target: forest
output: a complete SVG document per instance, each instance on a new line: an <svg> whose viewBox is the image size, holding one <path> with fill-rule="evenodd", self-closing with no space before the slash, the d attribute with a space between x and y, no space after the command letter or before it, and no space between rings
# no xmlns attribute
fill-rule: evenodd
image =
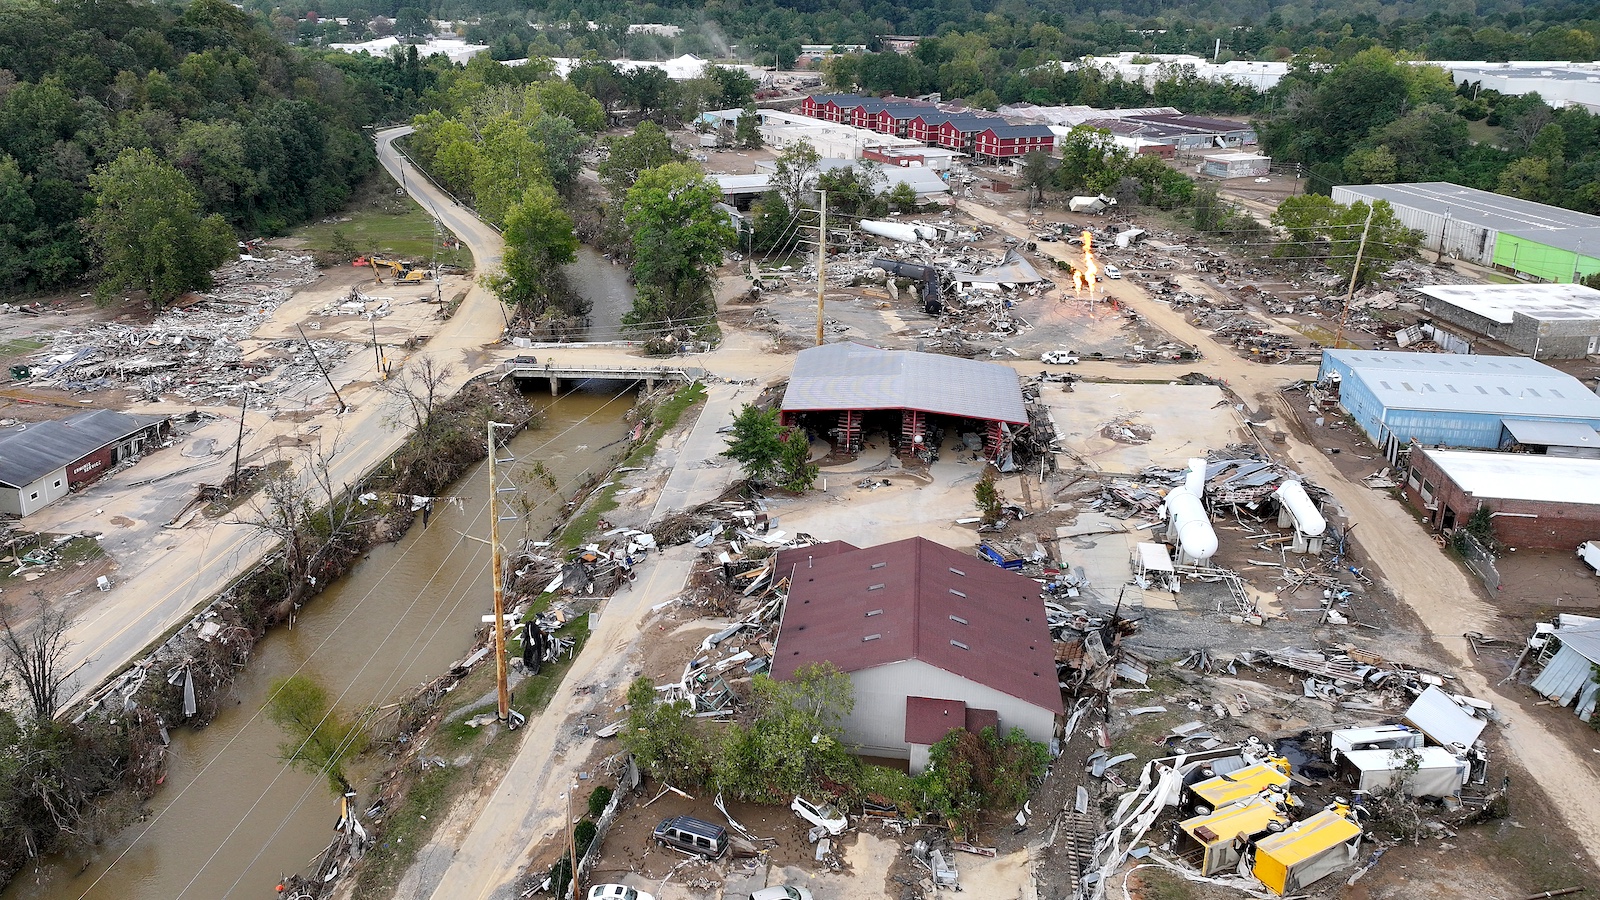
<svg viewBox="0 0 1600 900"><path fill-rule="evenodd" d="M375 159L362 125L408 114L436 75L437 61L372 59L309 52L286 45L259 19L221 0L196 0L186 5L108 0L0 1L0 286L11 292L61 287L103 270L119 285L166 293L160 274L128 273L117 260L95 253L96 214L116 212L134 230L147 210L128 210L118 197L130 183L173 185L185 216L207 229L192 246L206 260L237 237L270 235L341 208L355 183L371 170Z"/></svg>

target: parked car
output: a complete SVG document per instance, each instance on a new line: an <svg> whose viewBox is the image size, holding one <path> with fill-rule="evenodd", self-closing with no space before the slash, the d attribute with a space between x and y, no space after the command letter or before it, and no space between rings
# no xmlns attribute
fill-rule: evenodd
<svg viewBox="0 0 1600 900"><path fill-rule="evenodd" d="M839 836L848 826L848 818L830 806L814 804L797 795L791 804L791 809L800 817L812 825L825 828L830 835Z"/></svg>
<svg viewBox="0 0 1600 900"><path fill-rule="evenodd" d="M1077 365L1080 357L1073 351L1067 350L1053 350L1044 352L1041 356L1041 361L1047 364L1060 365Z"/></svg>
<svg viewBox="0 0 1600 900"><path fill-rule="evenodd" d="M1122 277L1120 270L1115 265L1106 265L1103 270L1107 278L1115 280Z"/></svg>
<svg viewBox="0 0 1600 900"><path fill-rule="evenodd" d="M807 888L785 885L766 887L750 895L750 900L813 900L813 896Z"/></svg>
<svg viewBox="0 0 1600 900"><path fill-rule="evenodd" d="M728 832L721 826L688 816L675 816L664 820L654 829L653 836L656 842L663 846L669 846L710 859L719 858L728 848Z"/></svg>
<svg viewBox="0 0 1600 900"><path fill-rule="evenodd" d="M591 887L588 893L588 900L655 900L653 895L643 892L629 886L620 884L602 884Z"/></svg>

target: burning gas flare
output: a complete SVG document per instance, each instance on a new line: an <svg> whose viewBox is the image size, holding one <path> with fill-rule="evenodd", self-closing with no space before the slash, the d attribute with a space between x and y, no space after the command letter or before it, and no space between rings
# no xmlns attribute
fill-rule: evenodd
<svg viewBox="0 0 1600 900"><path fill-rule="evenodd" d="M1092 299L1095 285L1098 279L1099 268L1092 251L1092 234L1089 230L1085 230L1081 233L1083 248L1083 259L1081 267L1074 269L1073 276L1075 295L1081 296L1086 287Z"/></svg>

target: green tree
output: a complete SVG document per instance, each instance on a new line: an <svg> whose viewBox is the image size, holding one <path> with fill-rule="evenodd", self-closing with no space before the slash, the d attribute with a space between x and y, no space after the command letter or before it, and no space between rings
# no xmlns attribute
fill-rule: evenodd
<svg viewBox="0 0 1600 900"><path fill-rule="evenodd" d="M995 468L991 465L985 465L984 472L974 487L974 498L985 524L993 524L999 521L1002 514L1002 499L996 483Z"/></svg>
<svg viewBox="0 0 1600 900"><path fill-rule="evenodd" d="M747 727L728 729L715 764L715 781L718 789L742 800L765 803L784 802L798 794L815 795L827 786L853 783L860 765L842 741L844 722L854 708L853 682L829 662L801 667L792 681L778 681L762 673L752 680L753 719Z"/></svg>
<svg viewBox="0 0 1600 900"><path fill-rule="evenodd" d="M1367 226L1368 206L1362 202L1347 206L1320 195L1302 195L1284 199L1275 212L1271 221L1285 237L1274 248L1275 255L1298 260L1323 260L1334 271L1346 277L1351 275L1359 249L1363 265L1356 278L1357 285L1365 284L1395 261L1414 256L1423 236L1402 224L1387 201L1377 201L1373 206L1370 230ZM1368 232L1364 250L1360 249L1363 230Z"/></svg>
<svg viewBox="0 0 1600 900"><path fill-rule="evenodd" d="M734 419L723 455L739 463L746 477L752 481L764 484L771 483L780 470L783 453L783 427L779 423L779 412L775 409L763 409L752 404L746 404Z"/></svg>
<svg viewBox="0 0 1600 900"><path fill-rule="evenodd" d="M1025 155L1019 181L1027 189L1029 209L1032 210L1036 199L1039 203L1043 203L1046 188L1052 185L1055 179L1055 161L1049 154L1037 151Z"/></svg>
<svg viewBox="0 0 1600 900"><path fill-rule="evenodd" d="M563 194L569 192L582 168L581 155L588 147L590 142L567 117L547 114L539 115L531 127L531 134L540 151L543 167L554 187Z"/></svg>
<svg viewBox="0 0 1600 900"><path fill-rule="evenodd" d="M567 215L553 191L544 185L536 184L527 189L507 214L504 233L505 249L502 274L489 280L489 285L504 302L516 308L520 314L534 321L547 313L552 304L566 302L568 293L561 278L561 266L573 261L578 244L571 218ZM568 314L581 314L583 310L564 305L562 311Z"/></svg>
<svg viewBox="0 0 1600 900"><path fill-rule="evenodd" d="M806 198L810 193L819 174L820 156L812 144L802 139L790 143L776 156L773 174L770 181L773 189L778 192L789 209L798 210L804 207Z"/></svg>
<svg viewBox="0 0 1600 900"><path fill-rule="evenodd" d="M706 67L705 74L715 85L717 93L712 101L721 109L741 108L751 103L757 84L747 73L740 69L713 65Z"/></svg>
<svg viewBox="0 0 1600 900"><path fill-rule="evenodd" d="M887 192L886 199L892 209L899 212L906 213L916 212L919 207L917 193L908 182L899 182Z"/></svg>
<svg viewBox="0 0 1600 900"><path fill-rule="evenodd" d="M298 674L273 682L267 710L269 716L289 738L279 746L279 752L284 760L313 775L324 775L335 794L348 790L343 764L365 750L369 739L359 720L344 720L334 708L325 687L308 676Z"/></svg>
<svg viewBox="0 0 1600 900"><path fill-rule="evenodd" d="M751 250L760 253L787 253L795 247L799 237L798 229L794 228L794 215L780 194L775 191L769 191L752 205Z"/></svg>
<svg viewBox="0 0 1600 900"><path fill-rule="evenodd" d="M948 822L956 835L970 836L976 831L985 813L1005 811L1018 807L1026 800L1031 780L1042 776L1049 761L1049 750L1042 744L1030 740L1021 729L1013 728L1002 738L991 725L976 736L962 729L953 729L929 750L929 766L919 780L923 786L930 806Z"/></svg>
<svg viewBox="0 0 1600 900"><path fill-rule="evenodd" d="M667 327L683 323L700 324L712 311L712 268L720 264L725 250L734 244L736 234L725 214L716 207L721 201L721 190L693 164L671 163L644 171L627 191L623 206L623 219L630 231L634 258L633 272L640 290L629 320L633 325L656 324Z"/></svg>
<svg viewBox="0 0 1600 900"><path fill-rule="evenodd" d="M1528 200L1543 202L1549 193L1552 181L1549 162L1544 158L1536 156L1528 156L1514 161L1503 170L1496 187L1496 192Z"/></svg>
<svg viewBox="0 0 1600 900"><path fill-rule="evenodd" d="M614 198L623 196L643 172L678 160L679 156L673 148L666 132L652 121L639 124L632 135L608 138L605 142L607 156L600 164L597 171L602 182Z"/></svg>
<svg viewBox="0 0 1600 900"><path fill-rule="evenodd" d="M630 684L628 692L628 717L620 736L623 745L634 757L641 770L663 782L680 787L692 787L705 783L710 773L711 762L706 739L697 720L690 717L692 706L685 700L662 702L649 678L639 677Z"/></svg>
<svg viewBox="0 0 1600 900"><path fill-rule="evenodd" d="M799 427L789 427L783 432L780 462L782 474L780 486L791 492L800 493L811 489L820 473L820 467L810 462L810 442L806 431Z"/></svg>
<svg viewBox="0 0 1600 900"><path fill-rule="evenodd" d="M177 169L148 150L125 150L91 177L94 207L85 222L104 275L96 298L108 303L114 291L144 289L153 304L161 306L185 292L211 286L211 270L233 255L237 241L221 215L202 216L195 191Z"/></svg>
<svg viewBox="0 0 1600 900"><path fill-rule="evenodd" d="M757 110L753 103L745 106L742 110L735 127L734 139L737 146L743 149L756 149L762 147L764 142L760 130L760 124Z"/></svg>

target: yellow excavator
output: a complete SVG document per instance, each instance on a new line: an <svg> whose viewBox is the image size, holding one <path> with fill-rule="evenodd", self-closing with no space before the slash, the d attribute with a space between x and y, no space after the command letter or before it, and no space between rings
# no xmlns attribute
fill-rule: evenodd
<svg viewBox="0 0 1600 900"><path fill-rule="evenodd" d="M419 283L432 279L432 271L420 268L414 268L402 262L375 256L370 256L368 262L374 270L374 283L384 283L386 272L391 281L401 283Z"/></svg>

